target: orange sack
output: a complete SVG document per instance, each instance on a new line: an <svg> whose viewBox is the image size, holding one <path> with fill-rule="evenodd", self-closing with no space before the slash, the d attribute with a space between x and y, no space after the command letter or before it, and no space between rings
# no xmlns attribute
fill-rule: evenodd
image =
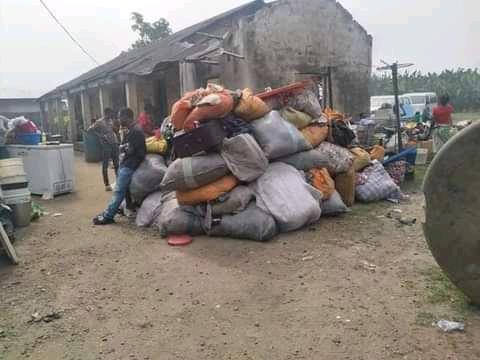
<svg viewBox="0 0 480 360"><path fill-rule="evenodd" d="M185 121L188 116L193 109L193 107L190 100L183 98L174 103L172 109L170 119L175 129L179 130L183 128Z"/></svg>
<svg viewBox="0 0 480 360"><path fill-rule="evenodd" d="M332 196L335 191L335 182L331 177L327 169L323 168L315 168L308 171L312 177L312 182L313 186L321 192L323 196L323 200L328 199Z"/></svg>
<svg viewBox="0 0 480 360"><path fill-rule="evenodd" d="M370 151L370 156L372 160L377 160L381 162L383 162L385 154L385 150L382 146L378 145L374 145L372 149Z"/></svg>
<svg viewBox="0 0 480 360"><path fill-rule="evenodd" d="M224 194L229 192L238 184L238 180L234 176L230 175L219 179L209 184L192 190L186 191L176 191L177 200L180 205L197 205L202 203L211 201L215 200Z"/></svg>
<svg viewBox="0 0 480 360"><path fill-rule="evenodd" d="M225 117L233 110L234 104L233 97L224 91L223 93L214 93L206 96L197 103L195 108L190 113L187 117L183 125L183 129L188 130L193 129L195 122L200 122L211 119L220 119Z"/></svg>
<svg viewBox="0 0 480 360"><path fill-rule="evenodd" d="M239 102L234 111L234 114L240 118L246 121L252 121L262 117L266 115L270 110L269 106L261 99L258 97L253 95L252 89L247 88L242 91L242 95Z"/></svg>
<svg viewBox="0 0 480 360"><path fill-rule="evenodd" d="M314 148L321 144L321 143L327 139L329 132L329 127L327 126L321 126L314 124L310 125L303 129L301 131L305 138L312 146Z"/></svg>

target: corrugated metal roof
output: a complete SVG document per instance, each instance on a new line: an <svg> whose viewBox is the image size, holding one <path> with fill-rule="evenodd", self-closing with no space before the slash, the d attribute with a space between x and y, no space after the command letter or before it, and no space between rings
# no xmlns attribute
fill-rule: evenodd
<svg viewBox="0 0 480 360"><path fill-rule="evenodd" d="M264 0L255 0L177 32L163 39L154 42L141 48L128 51L123 53L111 60L91 70L43 95L41 98L47 98L56 95L73 88L115 75L120 74L147 75L151 73L158 64L166 62L174 62L181 61L194 54L205 49L209 46L207 42L194 45L190 47L186 45L183 41L198 32L220 21L243 12L248 13L253 13L265 5Z"/></svg>

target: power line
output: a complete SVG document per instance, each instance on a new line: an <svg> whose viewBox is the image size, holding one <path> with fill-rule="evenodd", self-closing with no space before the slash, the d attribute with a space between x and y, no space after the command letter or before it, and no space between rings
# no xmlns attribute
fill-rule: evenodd
<svg viewBox="0 0 480 360"><path fill-rule="evenodd" d="M99 65L98 61L91 55L88 52L73 36L68 30L59 20L54 14L48 7L43 0L39 0L40 2L47 11L55 21L63 30L74 43L81 49L83 53L89 57L96 65Z"/></svg>

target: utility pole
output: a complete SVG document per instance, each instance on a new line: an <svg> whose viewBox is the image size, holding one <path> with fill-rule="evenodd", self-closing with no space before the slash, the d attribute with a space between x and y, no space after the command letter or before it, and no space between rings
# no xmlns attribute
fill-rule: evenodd
<svg viewBox="0 0 480 360"><path fill-rule="evenodd" d="M400 109L399 98L398 75L398 69L412 66L415 65L410 63L408 64L398 64L398 62L391 64L385 63L387 62L381 61L387 66L376 68L380 71L391 70L392 74L393 89L395 101L395 109L396 123L398 143L398 152L400 153L403 149L402 139L401 134L401 128Z"/></svg>

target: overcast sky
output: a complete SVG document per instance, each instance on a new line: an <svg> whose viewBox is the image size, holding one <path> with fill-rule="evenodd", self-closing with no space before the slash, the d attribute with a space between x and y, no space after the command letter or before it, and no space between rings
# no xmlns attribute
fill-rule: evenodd
<svg viewBox="0 0 480 360"><path fill-rule="evenodd" d="M364 26L374 39L374 64L379 64L380 59L416 63L415 68L424 71L439 71L446 68L469 67L480 67L480 0L341 0L342 5L350 11L358 22ZM0 0L0 96L38 96L94 67L92 61L81 52L52 19L37 0ZM144 14L146 20L152 21L165 16L175 31L247 2L243 0L169 0L44 0L57 16L92 55L101 63L107 61L129 47L136 37L130 28L130 12L136 11Z"/></svg>

